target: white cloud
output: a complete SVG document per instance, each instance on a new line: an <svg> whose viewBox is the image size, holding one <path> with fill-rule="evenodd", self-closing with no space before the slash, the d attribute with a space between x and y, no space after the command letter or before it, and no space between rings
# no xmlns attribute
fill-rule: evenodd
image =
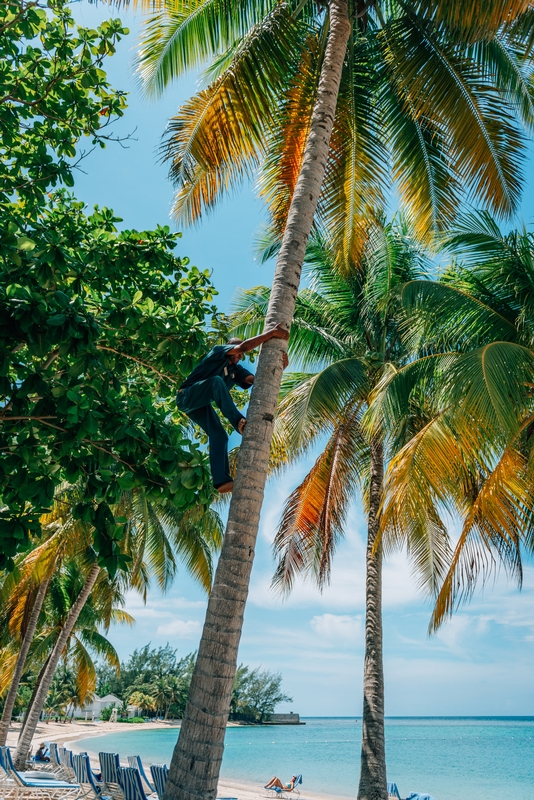
<svg viewBox="0 0 534 800"><path fill-rule="evenodd" d="M170 622L158 626L156 633L160 635L174 635L183 638L189 638L196 637L200 631L201 625L199 621L191 620L186 621L178 619L175 619Z"/></svg>
<svg viewBox="0 0 534 800"><path fill-rule="evenodd" d="M336 615L330 613L326 613L322 615L313 617L310 624L315 632L322 637L328 639L332 639L339 643L346 641L354 641L361 638L363 634L362 616Z"/></svg>

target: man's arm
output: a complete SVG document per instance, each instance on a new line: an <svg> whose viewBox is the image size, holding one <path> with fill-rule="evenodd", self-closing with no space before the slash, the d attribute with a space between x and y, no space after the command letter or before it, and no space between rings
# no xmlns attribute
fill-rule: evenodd
<svg viewBox="0 0 534 800"><path fill-rule="evenodd" d="M228 355L239 353L242 354L251 351L255 349L265 342L271 339L276 338L282 339L287 341L289 338L289 332L282 328L282 323L278 323L274 328L260 335L253 337L235 345L232 350L228 351Z"/></svg>
<svg viewBox="0 0 534 800"><path fill-rule="evenodd" d="M249 386L253 386L255 377L252 373L251 375L247 375L243 382L243 385ZM286 369L288 365L288 358L286 353L284 351L283 356L283 368Z"/></svg>

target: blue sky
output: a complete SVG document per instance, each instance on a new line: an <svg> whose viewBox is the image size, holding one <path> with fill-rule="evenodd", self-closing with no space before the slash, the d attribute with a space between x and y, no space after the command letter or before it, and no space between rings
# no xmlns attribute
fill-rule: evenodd
<svg viewBox="0 0 534 800"><path fill-rule="evenodd" d="M430 640L426 634L431 607L418 591L404 553L387 558L384 569L384 639L387 715L534 715L534 564L527 563L522 593L501 574L482 591ZM293 703L279 708L307 715L352 715L361 714L364 598L365 521L358 503L351 509L345 541L340 545L333 569L331 586L321 594L311 583L300 583L286 601L274 596L269 587L273 569L271 542L284 500L310 466L302 463L267 486L239 660L282 673L284 689L293 697ZM90 205L107 205L124 218L123 226L144 229L169 222L169 212L173 192L164 167L157 163L157 148L168 117L195 91L196 76L175 83L158 102L144 99L132 74L137 24L132 14L122 9L119 15L133 31L106 66L112 85L130 92L129 109L117 129L124 135L136 129L126 149L116 144L88 155L76 182L76 196ZM228 199L200 227L184 231L179 251L200 268L209 268L219 293L217 301L221 310L228 310L236 288L271 282L273 264L260 265L253 259L253 238L263 220L262 206L249 185ZM122 657L150 640L156 647L169 641L183 655L197 648L207 599L181 568L173 589L164 598L154 588L145 606L136 595L129 596L127 608L137 620L134 628L115 627L109 635ZM93 27L112 13L105 4L93 5L83 0L72 7L80 24ZM533 219L532 196L534 170L530 165L522 212L526 221Z"/></svg>

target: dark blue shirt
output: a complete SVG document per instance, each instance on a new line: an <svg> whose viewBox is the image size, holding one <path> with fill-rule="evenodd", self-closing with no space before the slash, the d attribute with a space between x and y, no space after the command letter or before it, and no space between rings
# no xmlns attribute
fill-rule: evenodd
<svg viewBox="0 0 534 800"><path fill-rule="evenodd" d="M242 366L230 363L228 356L228 352L235 348L234 344L216 345L208 354L193 370L180 388L185 389L196 383L212 377L221 376L229 389L236 384L245 390L251 387L245 383L245 379L253 374Z"/></svg>

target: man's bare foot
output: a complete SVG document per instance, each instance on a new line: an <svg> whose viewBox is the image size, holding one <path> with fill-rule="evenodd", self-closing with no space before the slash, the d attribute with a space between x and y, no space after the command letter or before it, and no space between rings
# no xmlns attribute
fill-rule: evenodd
<svg viewBox="0 0 534 800"><path fill-rule="evenodd" d="M233 490L234 483L233 481L229 481L217 487L217 490L220 494L232 492Z"/></svg>
<svg viewBox="0 0 534 800"><path fill-rule="evenodd" d="M247 419L243 418L239 421L237 428L237 430L242 436L243 434L244 428L246 424L246 420Z"/></svg>

